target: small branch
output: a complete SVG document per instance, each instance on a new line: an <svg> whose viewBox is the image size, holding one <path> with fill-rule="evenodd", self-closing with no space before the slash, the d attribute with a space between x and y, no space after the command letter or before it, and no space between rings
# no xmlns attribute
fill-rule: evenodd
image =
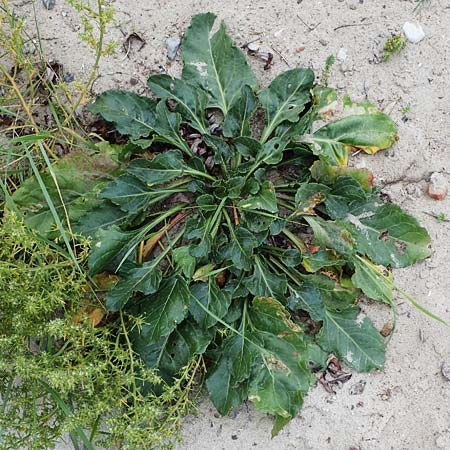
<svg viewBox="0 0 450 450"><path fill-rule="evenodd" d="M235 205L235 202L232 202L232 208L234 221L236 226L240 224L240 221L237 209Z"/></svg>
<svg viewBox="0 0 450 450"><path fill-rule="evenodd" d="M369 23L357 23L347 24L341 25L335 28L334 27L334 31L336 31L340 29L351 27L364 26L373 24L368 22Z"/></svg>
<svg viewBox="0 0 450 450"><path fill-rule="evenodd" d="M159 241L164 235L167 232L171 229L191 213L189 212L185 212L183 213L179 213L170 221L168 225L162 228L157 234L147 241L143 251L143 256L142 260L146 260L148 258Z"/></svg>

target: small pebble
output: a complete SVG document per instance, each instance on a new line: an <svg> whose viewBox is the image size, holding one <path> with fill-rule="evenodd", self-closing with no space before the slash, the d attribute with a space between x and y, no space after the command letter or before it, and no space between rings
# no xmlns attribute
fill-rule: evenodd
<svg viewBox="0 0 450 450"><path fill-rule="evenodd" d="M350 388L350 394L353 395L359 395L363 393L365 389L366 383L366 381L362 381L362 380L357 383L353 384Z"/></svg>
<svg viewBox="0 0 450 450"><path fill-rule="evenodd" d="M441 367L441 372L445 379L449 381L450 381L450 364L444 362Z"/></svg>
<svg viewBox="0 0 450 450"><path fill-rule="evenodd" d="M42 0L42 2L44 6L47 10L52 10L55 6L55 0Z"/></svg>
<svg viewBox="0 0 450 450"><path fill-rule="evenodd" d="M74 76L71 72L66 72L63 77L63 81L66 83L70 83L74 81L75 77Z"/></svg>
<svg viewBox="0 0 450 450"><path fill-rule="evenodd" d="M328 41L324 39L320 39L319 42L321 45L326 46L328 45Z"/></svg>
<svg viewBox="0 0 450 450"><path fill-rule="evenodd" d="M346 48L342 47L341 47L338 52L337 57L338 60L342 62L346 61L348 55L348 51Z"/></svg>
<svg viewBox="0 0 450 450"><path fill-rule="evenodd" d="M403 26L403 31L405 35L409 42L413 43L417 43L421 41L425 36L425 34L420 24L416 22L406 22Z"/></svg>
<svg viewBox="0 0 450 450"><path fill-rule="evenodd" d="M167 52L167 56L169 60L174 60L179 49L181 44L181 40L179 36L172 36L166 40Z"/></svg>
<svg viewBox="0 0 450 450"><path fill-rule="evenodd" d="M444 175L438 172L436 172L431 175L430 179L430 183L428 189L428 195L432 198L436 200L443 200L446 196L448 192L448 184L447 180Z"/></svg>
<svg viewBox="0 0 450 450"><path fill-rule="evenodd" d="M247 49L252 52L257 52L259 50L259 46L258 44L254 42L250 42L247 46Z"/></svg>

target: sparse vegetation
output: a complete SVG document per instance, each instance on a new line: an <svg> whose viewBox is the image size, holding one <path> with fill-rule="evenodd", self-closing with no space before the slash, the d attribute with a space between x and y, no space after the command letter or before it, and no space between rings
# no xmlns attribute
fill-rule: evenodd
<svg viewBox="0 0 450 450"><path fill-rule="evenodd" d="M406 45L407 41L405 37L404 37L402 33L398 33L389 38L385 43L384 48L383 60L386 62L390 60L392 56L399 53Z"/></svg>

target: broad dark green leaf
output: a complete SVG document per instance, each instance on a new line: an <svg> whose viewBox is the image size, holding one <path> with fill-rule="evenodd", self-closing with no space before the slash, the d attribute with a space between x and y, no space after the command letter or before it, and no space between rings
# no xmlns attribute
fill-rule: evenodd
<svg viewBox="0 0 450 450"><path fill-rule="evenodd" d="M193 284L190 288L191 300L189 306L189 310L192 316L199 326L204 329L207 329L213 326L217 323L217 318L222 319L227 312L231 302L231 292L220 288L217 284L214 277L210 276L207 282L200 282Z"/></svg>
<svg viewBox="0 0 450 450"><path fill-rule="evenodd" d="M431 240L426 230L420 226L416 219L404 212L399 206L391 204L385 204L375 209L375 213L347 217L351 224L349 228L356 241L356 246L359 253L367 255L374 263L397 268L405 267L427 257L431 254L430 247Z"/></svg>
<svg viewBox="0 0 450 450"><path fill-rule="evenodd" d="M269 181L265 181L261 186L259 191L257 194L248 196L247 198L242 200L238 203L238 207L245 211L248 210L260 210L267 211L273 213L278 213L278 208L277 201L273 184Z"/></svg>
<svg viewBox="0 0 450 450"><path fill-rule="evenodd" d="M156 343L149 343L147 339L140 333L136 326L130 334L130 339L134 349L142 359L148 368L155 369L165 382L171 384L174 378L183 367L187 365L193 356L199 354L203 354L210 343L214 335L214 330L205 331L198 327L192 320L188 318L181 323L169 336L164 336Z"/></svg>
<svg viewBox="0 0 450 450"><path fill-rule="evenodd" d="M342 176L337 178L326 198L325 203L327 211L332 219L348 219L352 216L366 215L371 213L382 202L378 195L374 195L369 191L365 191L357 180L352 177L346 176Z"/></svg>
<svg viewBox="0 0 450 450"><path fill-rule="evenodd" d="M190 255L196 258L200 258L208 255L211 249L212 245L212 241L209 226L210 221L202 215L198 215L197 217L192 217L188 219L186 233L185 237L191 241L190 246Z"/></svg>
<svg viewBox="0 0 450 450"><path fill-rule="evenodd" d="M256 78L251 71L241 50L234 46L226 31L225 23L221 23L218 31L211 37L211 32L216 16L211 13L194 15L190 26L185 33L182 45L183 66L182 78L191 84L204 90L210 94L209 107L221 108L225 118L235 102L241 101L240 97L243 86L247 85L253 88L257 86Z"/></svg>
<svg viewBox="0 0 450 450"><path fill-rule="evenodd" d="M88 106L88 110L94 114L99 114L106 120L113 123L115 127L121 134L129 136L133 139L149 136L153 131L153 127L155 120L156 103L149 98L140 96L131 92L114 90L109 90L98 96L94 102Z"/></svg>
<svg viewBox="0 0 450 450"><path fill-rule="evenodd" d="M173 260L177 267L179 267L187 280L190 280L195 271L196 265L196 260L189 252L189 246L181 246L183 247L178 247L173 250L172 253Z"/></svg>
<svg viewBox="0 0 450 450"><path fill-rule="evenodd" d="M150 160L141 158L132 160L129 165L128 172L132 174L144 182L151 184L156 184L164 182L183 176L186 170L189 170L188 166L184 163L182 155L179 150L169 150L158 155L154 159Z"/></svg>
<svg viewBox="0 0 450 450"><path fill-rule="evenodd" d="M244 286L255 296L263 296L272 297L275 299L283 300L287 287L287 280L284 274L281 275L277 274L270 270L266 263L259 257L255 255L253 271L251 275L243 280Z"/></svg>
<svg viewBox="0 0 450 450"><path fill-rule="evenodd" d="M378 267L369 261L361 259L357 257L352 259L355 271L352 277L352 281L355 286L360 288L367 297L390 304L392 303L392 293L393 289L392 282L392 275L383 275L383 268Z"/></svg>
<svg viewBox="0 0 450 450"><path fill-rule="evenodd" d="M158 289L162 279L162 275L161 271L157 266L160 261L147 261L142 266L133 268L122 275L122 279L108 292L106 299L106 307L111 311L118 311L124 307L134 293L140 292L146 295L155 293Z"/></svg>
<svg viewBox="0 0 450 450"><path fill-rule="evenodd" d="M304 110L305 106L311 99L310 88L311 90L314 80L314 73L309 69L305 69L296 68L287 71L275 78L267 88L263 89L259 95L259 100L265 111L266 119L266 127L260 140L264 142L269 138L277 126L283 122L288 121L292 123L298 122L301 114Z"/></svg>
<svg viewBox="0 0 450 450"><path fill-rule="evenodd" d="M142 334L143 338L146 339L149 344L158 342L161 337L169 335L186 316L190 297L189 289L185 281L180 277L175 275L165 279L161 284L157 292L145 297L141 301L141 313L143 317Z"/></svg>
<svg viewBox="0 0 450 450"><path fill-rule="evenodd" d="M100 198L108 199L113 203L119 206L122 210L131 214L135 214L141 210L146 208L153 197L158 196L158 192L152 192L148 185L132 175L128 174L124 174L108 184L100 193Z"/></svg>
<svg viewBox="0 0 450 450"><path fill-rule="evenodd" d="M283 157L283 153L286 147L288 142L278 137L275 137L264 143L259 151L256 156L257 161L262 162L269 165L273 165L277 164L281 161Z"/></svg>
<svg viewBox="0 0 450 450"><path fill-rule="evenodd" d="M337 282L323 275L311 275L305 280L301 286L290 287L290 296L288 300L288 306L292 311L303 310L307 312L313 320L318 321L324 320L326 309L341 311L351 306L355 301L359 293L358 289L346 289Z"/></svg>
<svg viewBox="0 0 450 450"><path fill-rule="evenodd" d="M360 312L359 307L353 307L340 312L336 312L326 309L324 322L319 337L319 343L327 350L334 353L349 366L359 371L367 372L373 369L378 369L383 366L385 353L384 342L380 334L374 327L368 318Z"/></svg>
<svg viewBox="0 0 450 450"><path fill-rule="evenodd" d="M313 231L315 240L320 246L326 249L333 249L343 256L351 256L355 251L355 242L349 231L344 228L338 223L329 220L325 220L319 217L314 217L307 216L305 219L311 227Z"/></svg>
<svg viewBox="0 0 450 450"><path fill-rule="evenodd" d="M214 367L208 371L208 376L206 380L206 385L211 399L220 414L224 415L228 414L231 409L239 406L248 397L248 381L254 362L258 355L256 349L245 339L247 331L245 323L240 330L241 335L237 335L231 336L224 340L218 352L219 357Z"/></svg>
<svg viewBox="0 0 450 450"><path fill-rule="evenodd" d="M253 249L257 247L260 244L254 234L242 226L237 226L235 230L230 230L231 234L230 242L226 245L222 253L224 257L231 260L237 269L250 270L254 258L253 253Z"/></svg>
<svg viewBox="0 0 450 450"><path fill-rule="evenodd" d="M303 338L303 332L299 326L292 322L286 309L278 302L271 298L265 297L255 298L249 311L249 316L254 329L250 339L257 340L258 349L260 353L261 363L254 372L249 386L249 398L258 410L288 419L293 418L298 412L302 405L304 396L315 379L307 368L307 350ZM274 426L276 432L279 427L279 423Z"/></svg>
<svg viewBox="0 0 450 450"><path fill-rule="evenodd" d="M208 96L205 91L196 88L192 85L183 80L173 78L165 74L151 76L148 80L149 87L155 95L163 99L171 99L176 101L177 105L176 111L180 113L185 120L194 128L203 134L208 133L208 128L205 111L208 104Z"/></svg>
<svg viewBox="0 0 450 450"><path fill-rule="evenodd" d="M318 130L312 135L304 139L305 142L312 142L312 151L328 164L340 166L346 166L348 161L349 150L360 149L367 153L372 154L380 150L388 148L397 140L397 129L395 124L389 117L382 113L377 112L350 116L328 124Z"/></svg>
<svg viewBox="0 0 450 450"><path fill-rule="evenodd" d="M114 225L118 226L124 223L131 221L134 218L126 212L122 210L116 205L106 201L99 204L95 209L88 211L79 219L73 225L74 232L79 233L87 237L94 237L95 233L101 228L106 229Z"/></svg>
<svg viewBox="0 0 450 450"><path fill-rule="evenodd" d="M130 243L136 235L136 232L125 232L121 230L116 226L113 226L107 229L99 229L95 236L93 243L91 252L89 256L88 263L91 275L94 275L103 271L115 272L120 261L126 254L130 247Z"/></svg>
<svg viewBox="0 0 450 450"><path fill-rule="evenodd" d="M344 259L340 258L331 250L319 249L316 253L307 252L303 253L302 265L307 271L312 273L326 267L341 266L347 262Z"/></svg>
<svg viewBox="0 0 450 450"><path fill-rule="evenodd" d="M238 101L235 101L225 118L223 126L223 133L225 137L235 138L239 136L251 136L250 124L250 120L257 107L257 99L251 87L246 85L242 87L240 97Z"/></svg>

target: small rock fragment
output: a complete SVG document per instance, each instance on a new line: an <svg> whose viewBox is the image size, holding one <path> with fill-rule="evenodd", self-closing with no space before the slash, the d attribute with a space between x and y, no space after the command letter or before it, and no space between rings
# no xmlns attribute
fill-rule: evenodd
<svg viewBox="0 0 450 450"><path fill-rule="evenodd" d="M393 324L389 322L387 322L383 327L380 333L383 337L387 337L388 336L392 333L393 329Z"/></svg>
<svg viewBox="0 0 450 450"><path fill-rule="evenodd" d="M73 76L75 75L70 72L66 72L63 77L63 81L66 83L70 83L74 81L75 77Z"/></svg>
<svg viewBox="0 0 450 450"><path fill-rule="evenodd" d="M405 35L409 42L413 43L417 43L421 41L425 36L425 34L423 30L421 25L417 22L406 22L403 26L403 31Z"/></svg>
<svg viewBox="0 0 450 450"><path fill-rule="evenodd" d="M432 198L436 200L443 200L446 196L448 192L448 184L447 180L444 175L438 172L436 172L431 175L430 179L430 183L428 189L428 195Z"/></svg>
<svg viewBox="0 0 450 450"><path fill-rule="evenodd" d="M357 383L356 383L351 386L349 391L351 395L359 395L363 393L367 382L362 380Z"/></svg>
<svg viewBox="0 0 450 450"><path fill-rule="evenodd" d="M450 364L445 362L444 362L441 367L441 372L445 379L449 381L450 381Z"/></svg>
<svg viewBox="0 0 450 450"><path fill-rule="evenodd" d="M55 0L42 0L42 2L44 6L47 10L52 10L55 6Z"/></svg>
<svg viewBox="0 0 450 450"><path fill-rule="evenodd" d="M259 50L259 46L258 44L254 42L251 42L247 44L247 49L252 52L257 52Z"/></svg>
<svg viewBox="0 0 450 450"><path fill-rule="evenodd" d="M328 45L328 41L324 39L319 39L319 43L323 46L327 46Z"/></svg>
<svg viewBox="0 0 450 450"><path fill-rule="evenodd" d="M346 61L348 55L348 51L346 48L342 47L341 47L338 52L337 57L338 60L342 62Z"/></svg>
<svg viewBox="0 0 450 450"><path fill-rule="evenodd" d="M181 40L179 36L172 36L166 40L167 52L167 56L169 60L174 60L179 49L181 44Z"/></svg>

